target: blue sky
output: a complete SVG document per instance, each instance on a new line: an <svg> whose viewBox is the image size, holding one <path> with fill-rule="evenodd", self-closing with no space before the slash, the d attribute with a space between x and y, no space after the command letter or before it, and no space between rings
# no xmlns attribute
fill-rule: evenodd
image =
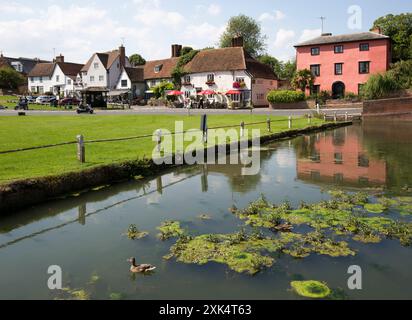
<svg viewBox="0 0 412 320"><path fill-rule="evenodd" d="M412 12L412 2L408 0L375 1L369 0L348 1L316 0L311 1L249 0L190 0L130 0L116 1L110 0L93 1L81 0L67 1L39 0L35 1L23 0L0 0L0 48L6 56L38 57L51 60L53 52L65 54L66 61L84 63L95 51L107 51L118 47L124 37L127 54L140 53L147 59L165 58L170 56L170 44L175 43L201 48L216 45L229 17L243 13L260 21L263 33L267 35L267 52L283 60L295 57L292 45L320 34L320 16L326 16L325 31L337 34L367 31L377 17L391 13ZM354 14L359 18L355 27L349 28L348 23L354 15L347 12L349 8L355 9Z"/></svg>

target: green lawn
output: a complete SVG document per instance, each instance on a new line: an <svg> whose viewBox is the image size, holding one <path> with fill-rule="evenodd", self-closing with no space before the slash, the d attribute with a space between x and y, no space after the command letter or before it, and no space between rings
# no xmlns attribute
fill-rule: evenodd
<svg viewBox="0 0 412 320"><path fill-rule="evenodd" d="M200 116L146 115L138 115L84 116L68 115L66 116L28 116L24 117L10 116L0 116L0 151L70 141L74 141L77 134L83 134L86 140L118 138L139 135L151 134L160 127L174 132L175 120L184 120L184 129L200 129ZM86 145L86 164L80 164L76 158L76 145L72 145L7 154L0 154L0 184L17 179L57 174L65 172L80 170L84 168L125 160L130 160L140 158L144 155L150 157L155 144L150 137L142 139L119 142L109 142ZM239 125L242 120L246 123L265 121L268 117L259 115L209 115L208 120L209 127L232 125ZM272 120L283 120L272 124L272 132L278 132L288 129L287 117L271 117ZM294 119L293 128L302 128L308 126L306 118ZM250 129L260 128L262 134L267 134L266 124L246 127ZM324 121L313 119L312 124L320 124Z"/></svg>

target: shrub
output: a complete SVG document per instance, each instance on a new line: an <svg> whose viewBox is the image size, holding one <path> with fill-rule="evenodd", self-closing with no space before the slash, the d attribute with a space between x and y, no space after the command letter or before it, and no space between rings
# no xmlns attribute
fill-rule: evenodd
<svg viewBox="0 0 412 320"><path fill-rule="evenodd" d="M305 94L302 92L293 91L287 90L273 90L269 92L267 96L267 100L271 103L293 103L303 101L305 100Z"/></svg>
<svg viewBox="0 0 412 320"><path fill-rule="evenodd" d="M357 100L358 96L355 93L351 92L346 92L345 95L344 99L347 101L350 101Z"/></svg>
<svg viewBox="0 0 412 320"><path fill-rule="evenodd" d="M332 95L332 93L331 92L326 90L322 90L322 92L321 90L318 96L318 100L319 99L321 104L326 104L326 101L330 99L331 99Z"/></svg>
<svg viewBox="0 0 412 320"><path fill-rule="evenodd" d="M366 99L378 99L386 97L395 92L401 89L400 85L396 80L392 73L388 72L385 73L372 75L362 89L362 96Z"/></svg>
<svg viewBox="0 0 412 320"><path fill-rule="evenodd" d="M314 75L312 74L311 70L307 69L303 69L296 72L293 77L291 81L291 84L294 89L300 89L303 93L308 88L312 87L314 83L315 79Z"/></svg>
<svg viewBox="0 0 412 320"><path fill-rule="evenodd" d="M154 95L157 98L165 97L166 91L175 89L173 84L169 82L163 81L158 85L152 88Z"/></svg>

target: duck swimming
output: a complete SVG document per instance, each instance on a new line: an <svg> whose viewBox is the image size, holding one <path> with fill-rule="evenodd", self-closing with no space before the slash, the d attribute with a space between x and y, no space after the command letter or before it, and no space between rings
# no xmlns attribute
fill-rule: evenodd
<svg viewBox="0 0 412 320"><path fill-rule="evenodd" d="M135 258L131 258L127 260L127 261L131 263L130 271L133 273L144 273L152 271L156 269L156 267L150 264L142 264L138 265L136 264L136 260Z"/></svg>

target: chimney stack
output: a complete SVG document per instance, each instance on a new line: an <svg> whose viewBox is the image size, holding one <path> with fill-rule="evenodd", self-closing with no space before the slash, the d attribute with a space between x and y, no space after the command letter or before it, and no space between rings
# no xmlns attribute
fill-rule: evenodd
<svg viewBox="0 0 412 320"><path fill-rule="evenodd" d="M122 44L119 48L120 62L120 67L125 67L126 65L126 53L125 48Z"/></svg>
<svg viewBox="0 0 412 320"><path fill-rule="evenodd" d="M172 58L180 57L181 56L182 46L183 45L173 44L171 48L172 50Z"/></svg>
<svg viewBox="0 0 412 320"><path fill-rule="evenodd" d="M56 57L55 61L58 63L64 63L64 57L61 53L60 55Z"/></svg>
<svg viewBox="0 0 412 320"><path fill-rule="evenodd" d="M380 35L384 34L382 32L381 26L380 28L379 26L375 28L370 31L376 33L378 34L382 34Z"/></svg>
<svg viewBox="0 0 412 320"><path fill-rule="evenodd" d="M243 36L237 36L232 38L232 47L244 47L244 40Z"/></svg>

